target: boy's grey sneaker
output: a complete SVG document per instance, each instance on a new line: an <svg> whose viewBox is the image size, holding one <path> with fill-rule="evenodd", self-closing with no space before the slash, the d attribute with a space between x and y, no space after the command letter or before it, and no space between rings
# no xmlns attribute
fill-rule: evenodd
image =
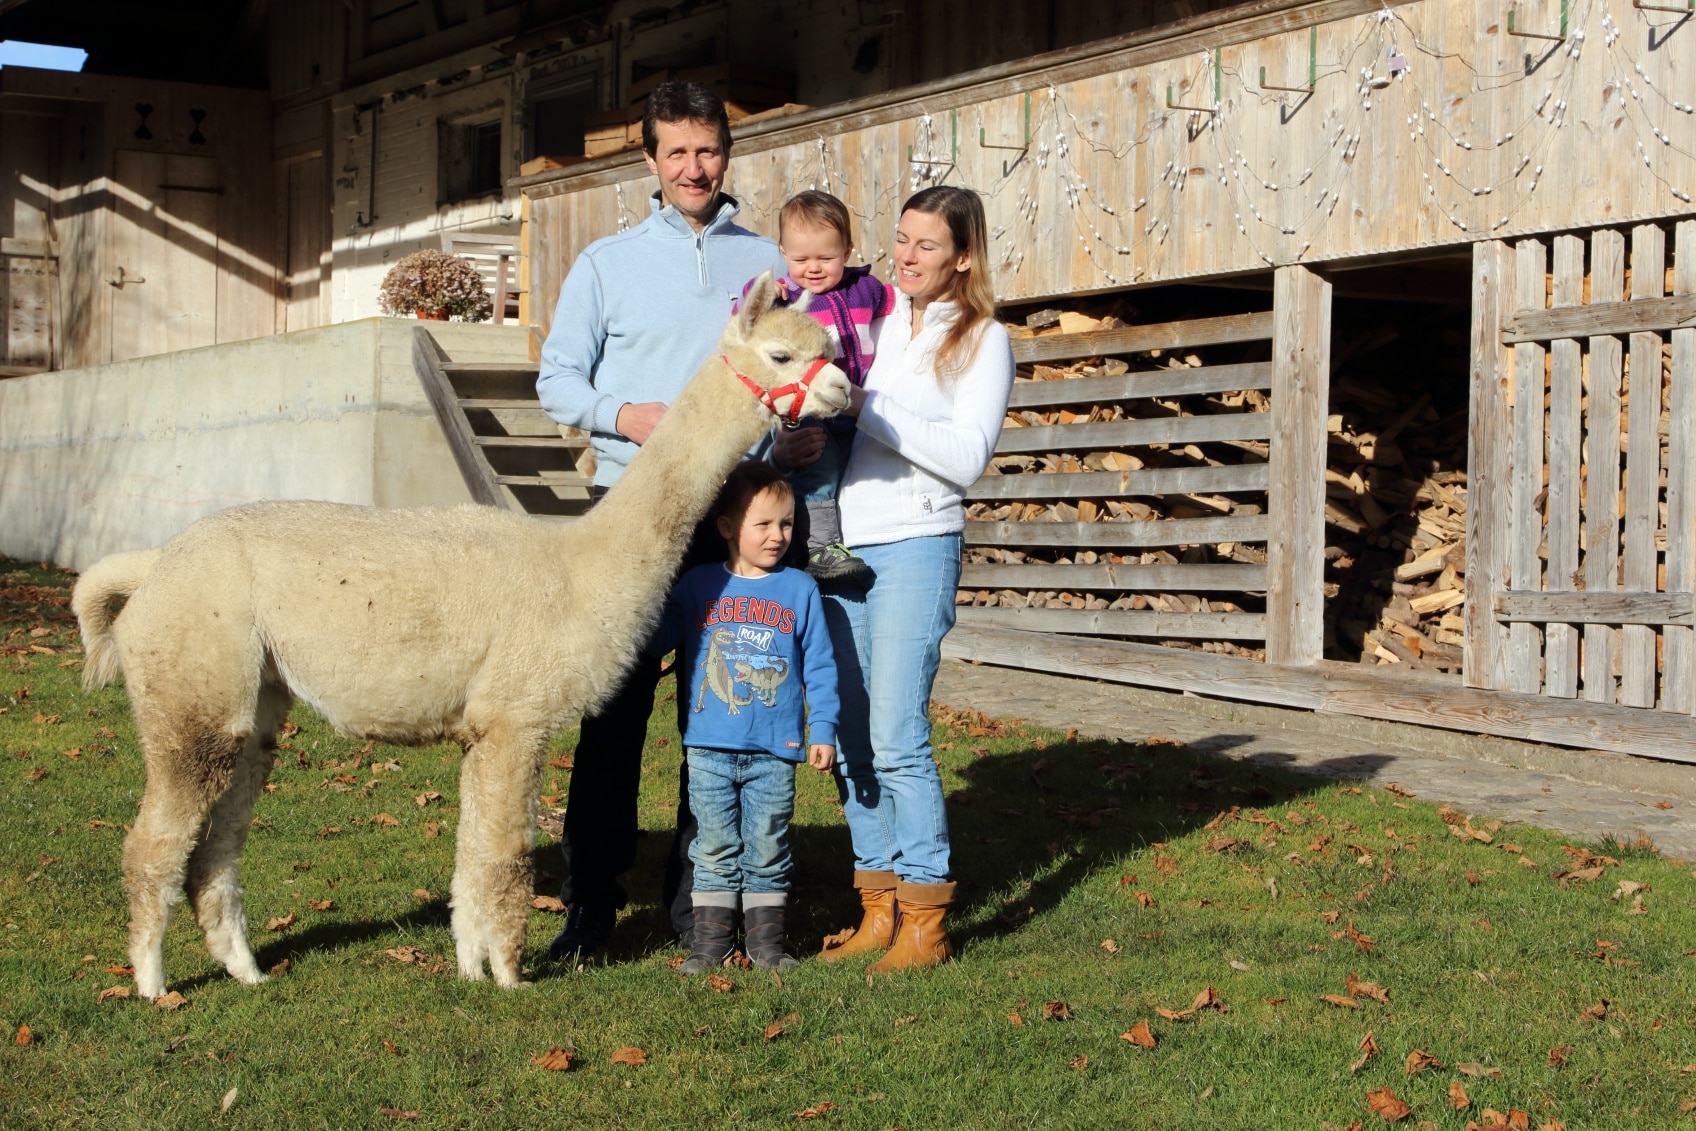
<svg viewBox="0 0 1696 1131"><path fill-rule="evenodd" d="M616 908L609 905L574 903L569 909L565 925L550 945L549 958L553 961L571 961L575 964L580 964L600 950L613 930L617 915Z"/></svg>
<svg viewBox="0 0 1696 1131"><path fill-rule="evenodd" d="M839 542L813 549L809 554L805 571L818 582L839 581L864 587L869 586L875 575L868 564Z"/></svg>

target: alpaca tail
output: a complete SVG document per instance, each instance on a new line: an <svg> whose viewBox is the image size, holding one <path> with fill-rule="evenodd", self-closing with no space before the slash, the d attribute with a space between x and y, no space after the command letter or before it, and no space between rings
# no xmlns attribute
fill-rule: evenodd
<svg viewBox="0 0 1696 1131"><path fill-rule="evenodd" d="M110 602L117 597L126 597L136 589L151 569L159 554L157 548L112 555L102 559L83 573L73 589L71 607L79 622L85 653L82 684L87 691L105 686L116 677L120 666L116 643L111 631L114 618Z"/></svg>

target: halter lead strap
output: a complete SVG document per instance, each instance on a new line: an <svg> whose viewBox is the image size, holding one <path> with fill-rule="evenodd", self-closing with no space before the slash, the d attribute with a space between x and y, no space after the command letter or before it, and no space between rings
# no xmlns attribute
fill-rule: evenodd
<svg viewBox="0 0 1696 1131"><path fill-rule="evenodd" d="M751 391L769 411L778 416L785 427L794 428L798 423L808 390L818 373L830 362L826 358L816 359L799 381L772 388L768 390L737 370L725 355L721 355L721 360L730 368L733 375ZM780 413L775 404L776 399L794 393L794 398L787 413Z"/></svg>

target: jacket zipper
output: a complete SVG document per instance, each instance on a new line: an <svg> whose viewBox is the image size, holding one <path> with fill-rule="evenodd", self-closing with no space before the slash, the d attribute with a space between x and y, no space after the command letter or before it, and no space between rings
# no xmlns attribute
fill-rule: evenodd
<svg viewBox="0 0 1696 1131"><path fill-rule="evenodd" d="M708 285L708 281L704 250L704 242L705 232L697 233L696 245L698 268L698 284L704 288Z"/></svg>

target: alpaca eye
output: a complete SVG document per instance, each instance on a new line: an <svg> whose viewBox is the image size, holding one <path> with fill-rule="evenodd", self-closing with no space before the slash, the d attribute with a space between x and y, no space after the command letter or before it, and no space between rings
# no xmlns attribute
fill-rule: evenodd
<svg viewBox="0 0 1696 1131"><path fill-rule="evenodd" d="M774 352L769 355L771 360L775 363L780 364L787 364L791 359L790 353L778 351L780 352Z"/></svg>

